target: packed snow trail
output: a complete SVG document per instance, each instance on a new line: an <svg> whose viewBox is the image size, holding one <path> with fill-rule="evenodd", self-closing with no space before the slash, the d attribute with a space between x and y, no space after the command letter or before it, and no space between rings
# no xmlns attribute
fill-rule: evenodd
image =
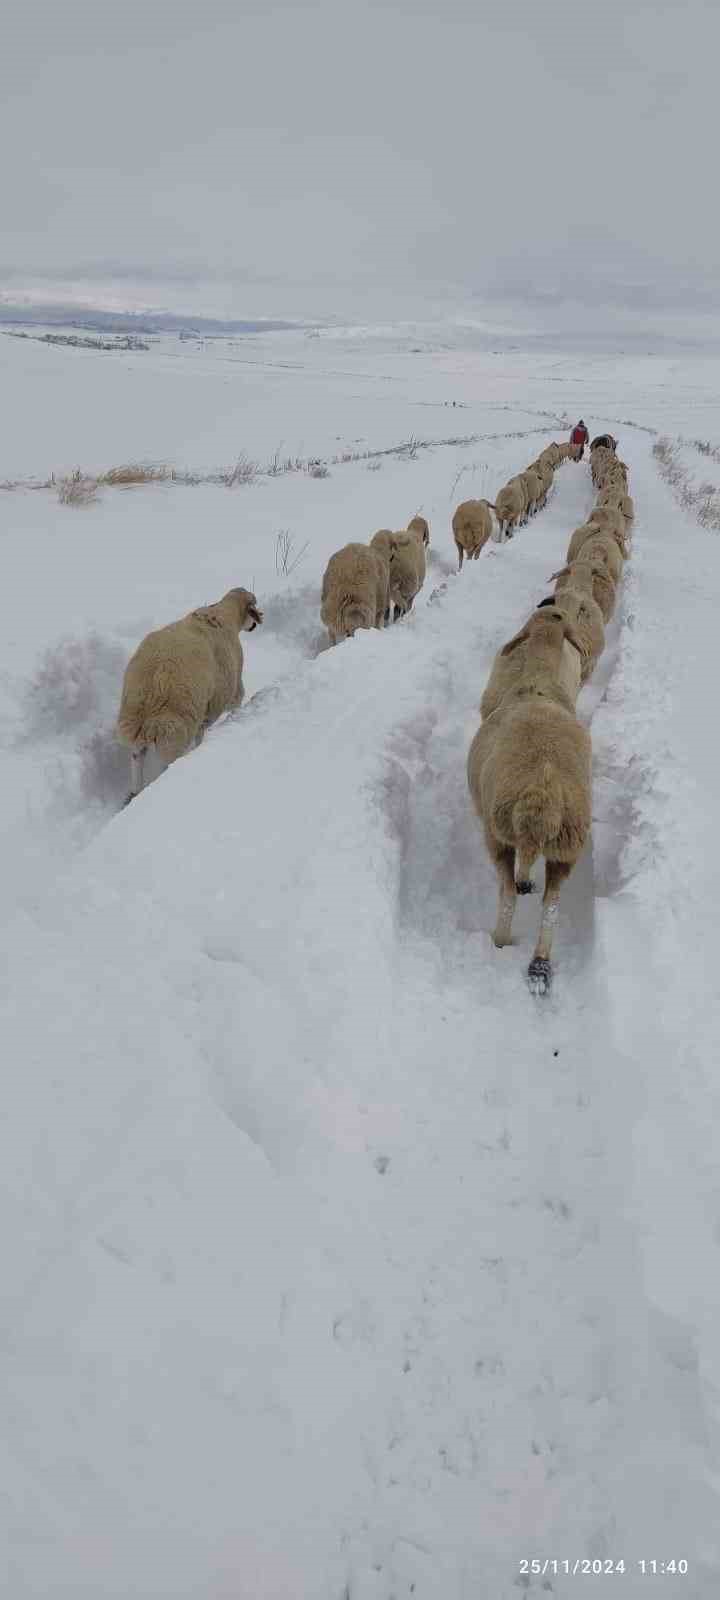
<svg viewBox="0 0 720 1600"><path fill-rule="evenodd" d="M648 1588L634 1563L643 1555L687 1556L686 1600L710 1600L718 1585L716 1288L720 1191L711 1155L718 1110L711 1043L718 1020L700 940L711 932L713 762L697 711L696 676L710 669L717 584L709 541L707 568L688 578L669 496L655 479L645 439L626 450L639 517L603 675L580 699L595 742L602 894L595 902L589 851L562 895L554 995L534 1002L523 978L539 906L519 905L515 946L496 952L490 940L497 888L465 790L465 758L493 654L540 598L593 494L586 471L566 467L548 508L508 545L489 549L399 626L322 653L223 725L108 826L67 873L12 922L3 1036L16 1040L1 1143L4 1360L0 1484L8 1596L136 1600L514 1600L523 1591L574 1597L602 1581L633 1600ZM521 1580L523 1557L625 1558L626 1576ZM689 781L697 757L707 789Z"/></svg>

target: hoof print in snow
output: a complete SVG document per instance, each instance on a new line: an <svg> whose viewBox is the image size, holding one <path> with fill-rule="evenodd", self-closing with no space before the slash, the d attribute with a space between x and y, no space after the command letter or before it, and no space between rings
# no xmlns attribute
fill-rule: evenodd
<svg viewBox="0 0 720 1600"><path fill-rule="evenodd" d="M380 1175L384 1176L389 1168L390 1162L390 1158L384 1155L380 1155L375 1158L374 1165L375 1169Z"/></svg>
<svg viewBox="0 0 720 1600"><path fill-rule="evenodd" d="M535 892L535 883L531 880L521 880L516 883L516 892L520 895L527 895Z"/></svg>
<svg viewBox="0 0 720 1600"><path fill-rule="evenodd" d="M534 995L546 995L549 991L551 986L552 974L551 964L549 960L535 957L531 962L528 969L528 981L530 992Z"/></svg>

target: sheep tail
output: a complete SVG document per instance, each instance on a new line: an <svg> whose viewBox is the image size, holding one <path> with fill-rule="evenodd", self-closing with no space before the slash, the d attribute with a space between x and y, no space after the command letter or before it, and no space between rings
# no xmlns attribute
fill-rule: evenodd
<svg viewBox="0 0 720 1600"><path fill-rule="evenodd" d="M142 717L120 717L117 726L118 737L134 751L139 752L150 746L156 746L163 753L175 752L181 753L187 748L189 741L188 730L186 724L181 717L166 709L161 711L145 713Z"/></svg>
<svg viewBox="0 0 720 1600"><path fill-rule="evenodd" d="M545 853L545 847L559 833L563 819L563 794L560 780L552 764L545 761L540 772L515 803L512 814L513 831L516 842L516 882L528 881L532 867L538 856Z"/></svg>
<svg viewBox="0 0 720 1600"><path fill-rule="evenodd" d="M348 636L353 634L359 628L363 628L367 621L364 609L353 599L348 598L339 606L339 618L343 632Z"/></svg>

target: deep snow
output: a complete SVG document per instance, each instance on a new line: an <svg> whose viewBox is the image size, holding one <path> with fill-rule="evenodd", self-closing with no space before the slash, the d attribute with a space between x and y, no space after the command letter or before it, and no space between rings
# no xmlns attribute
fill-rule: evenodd
<svg viewBox="0 0 720 1600"><path fill-rule="evenodd" d="M8 340L19 402L2 448L8 478L138 456L213 467L243 450L264 461L280 441L313 457L427 437L507 435L332 468L327 480L296 473L239 489L158 487L105 494L97 506L71 511L44 491L3 496L2 688L6 1111L0 1136L2 1279L0 1518L7 1596L168 1600L511 1600L519 1593L649 1592L709 1600L720 1584L717 1313L720 1304L716 944L715 758L704 685L713 683L720 568L716 536L680 513L652 458L653 430L720 438L708 364L612 366L579 364L426 352L418 359L335 339L332 382L312 341L276 336L284 376L237 362L229 389L212 350L184 360L173 340L144 356L99 355ZM595 432L617 421L638 512L632 552L604 657L579 703L594 743L594 841L562 897L554 994L534 1002L523 983L539 905L520 903L513 948L492 948L496 886L467 797L463 765L493 653L542 595L593 495L587 468L564 467L545 511L515 539L455 575L449 520L457 499L494 489L557 432L554 383ZM238 582L256 589L267 620L246 642L248 705L120 814L128 774L110 736L124 662L142 633ZM332 549L422 511L432 523L429 581L410 620L327 651L319 621L319 576ZM522 1557L625 1559L625 1576L520 1578ZM283 527L306 552L290 579L276 572L275 538ZM689 1559L688 1577L642 1578L638 1558ZM46 380L51 365L67 398L54 436ZM430 388L439 400L430 422L416 425Z"/></svg>

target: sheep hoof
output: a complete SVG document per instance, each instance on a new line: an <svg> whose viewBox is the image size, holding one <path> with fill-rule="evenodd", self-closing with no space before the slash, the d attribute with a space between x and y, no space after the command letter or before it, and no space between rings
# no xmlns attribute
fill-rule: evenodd
<svg viewBox="0 0 720 1600"><path fill-rule="evenodd" d="M520 895L527 895L535 892L535 883L531 880L521 880L516 883L516 892Z"/></svg>
<svg viewBox="0 0 720 1600"><path fill-rule="evenodd" d="M550 990L552 978L552 970L550 960L546 958L534 957L528 968L528 983L531 994L538 996L547 994Z"/></svg>

